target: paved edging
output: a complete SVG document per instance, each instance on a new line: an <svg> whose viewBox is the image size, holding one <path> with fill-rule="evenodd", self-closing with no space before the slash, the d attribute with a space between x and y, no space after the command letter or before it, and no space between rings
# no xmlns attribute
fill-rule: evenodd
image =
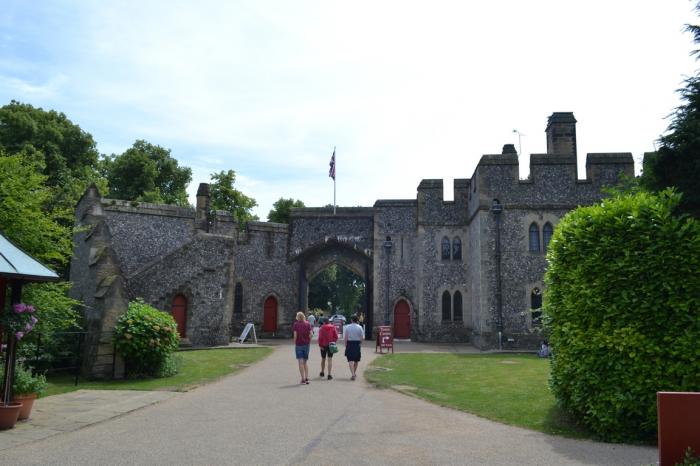
<svg viewBox="0 0 700 466"><path fill-rule="evenodd" d="M179 395L177 392L157 391L113 390L92 390L82 389L73 392L37 399L34 404L30 419L18 422L13 429L0 431L0 451L55 435L76 430L94 424L108 420Z"/></svg>

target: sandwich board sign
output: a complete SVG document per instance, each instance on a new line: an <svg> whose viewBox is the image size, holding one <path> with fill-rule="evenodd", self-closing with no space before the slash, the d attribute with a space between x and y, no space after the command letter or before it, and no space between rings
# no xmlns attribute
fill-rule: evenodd
<svg viewBox="0 0 700 466"><path fill-rule="evenodd" d="M375 353L378 349L381 354L385 348L388 352L389 348L393 354L394 350L393 345L393 341L392 328L389 326L379 326L376 339Z"/></svg>
<svg viewBox="0 0 700 466"><path fill-rule="evenodd" d="M253 323L247 323L242 332L238 340L240 344L241 343L245 343L244 342L248 336L252 329L253 340L256 345L257 343L257 339L255 330L254 325Z"/></svg>

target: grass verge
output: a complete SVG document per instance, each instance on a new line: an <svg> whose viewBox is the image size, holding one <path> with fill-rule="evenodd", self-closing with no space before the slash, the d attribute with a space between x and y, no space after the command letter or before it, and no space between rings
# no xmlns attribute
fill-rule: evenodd
<svg viewBox="0 0 700 466"><path fill-rule="evenodd" d="M183 351L176 354L178 361L178 373L170 377L162 378L96 381L80 379L78 385L74 385L74 378L70 376L62 376L48 377L48 386L41 397L54 395L82 389L144 390L187 391L206 383L214 381L222 377L237 371L267 356L272 352L272 348L246 348L244 349L218 349Z"/></svg>
<svg viewBox="0 0 700 466"><path fill-rule="evenodd" d="M532 355L516 354L408 354L387 355L376 358L365 374L368 380L380 387L392 388L424 399L437 404L458 409L489 419L550 434L576 438L594 438L591 434L575 424L556 406L555 400L548 387L549 361Z"/></svg>

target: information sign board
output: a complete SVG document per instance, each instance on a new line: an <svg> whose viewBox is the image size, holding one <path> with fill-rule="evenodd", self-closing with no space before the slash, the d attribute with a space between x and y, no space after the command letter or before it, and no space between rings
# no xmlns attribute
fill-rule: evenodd
<svg viewBox="0 0 700 466"><path fill-rule="evenodd" d="M254 325L253 323L247 323L242 332L238 340L240 344L241 343L245 343L244 342L248 336L252 329L253 336L253 340L257 345L257 339L255 330Z"/></svg>
<svg viewBox="0 0 700 466"><path fill-rule="evenodd" d="M388 351L390 348L392 353L394 352L393 345L393 337L392 330L391 326L379 326L377 332L377 336L376 343L375 352L383 353L384 348Z"/></svg>

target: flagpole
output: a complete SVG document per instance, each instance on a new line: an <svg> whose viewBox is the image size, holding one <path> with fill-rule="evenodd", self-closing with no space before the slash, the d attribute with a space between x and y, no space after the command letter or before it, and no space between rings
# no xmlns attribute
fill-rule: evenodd
<svg viewBox="0 0 700 466"><path fill-rule="evenodd" d="M334 183L334 205L333 209L334 217L336 214L336 178L335 176L333 177ZM336 147L334 145L334 149L333 153L335 157L336 150ZM334 168L336 163L334 158ZM333 174L337 173L337 171Z"/></svg>

